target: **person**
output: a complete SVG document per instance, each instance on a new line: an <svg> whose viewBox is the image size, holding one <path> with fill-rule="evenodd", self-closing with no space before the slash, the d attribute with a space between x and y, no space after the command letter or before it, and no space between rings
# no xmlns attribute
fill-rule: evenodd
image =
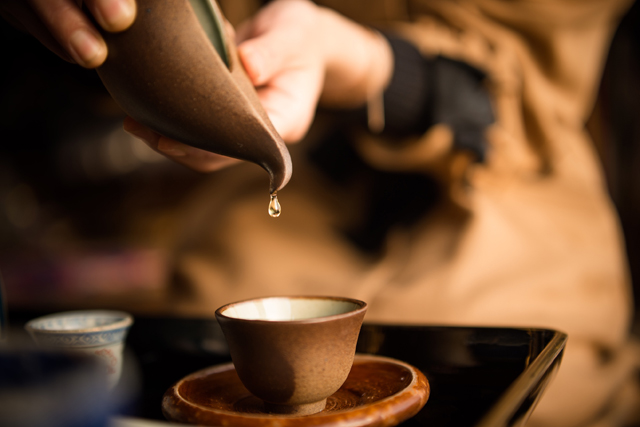
<svg viewBox="0 0 640 427"><path fill-rule="evenodd" d="M616 23L629 5L627 0L541 3L484 0L340 1L274 0L258 10L256 2L219 1L235 27L238 54L274 126L290 146L295 170L292 180L280 194L284 214L276 221L265 214L264 171L237 162L170 140L127 117L124 127L163 155L199 171L214 172L181 209L179 236L171 247L173 272L165 309L183 313L211 315L218 306L234 300L272 294L339 294L369 302L368 320L466 325L544 327L567 331L569 338L561 368L528 422L534 426L621 425L638 404L637 384L633 380L640 361L638 347L630 338L631 296L620 230L585 123L593 105L605 54ZM2 15L26 29L64 58L86 67L98 66L108 53L97 31L72 0L13 0L2 3ZM136 13L134 0L92 0L85 3L97 22L107 31L121 31L130 25Z"/></svg>

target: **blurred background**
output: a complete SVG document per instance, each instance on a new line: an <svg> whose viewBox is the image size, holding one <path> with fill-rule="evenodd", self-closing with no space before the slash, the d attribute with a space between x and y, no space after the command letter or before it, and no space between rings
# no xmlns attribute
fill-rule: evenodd
<svg viewBox="0 0 640 427"><path fill-rule="evenodd" d="M161 290L165 276L165 255L160 248L166 248L171 237L173 214L182 200L202 176L167 160L122 130L123 114L104 88L96 73L62 61L33 38L19 32L0 19L0 43L4 56L0 76L0 267L5 282L9 308L44 309L48 310L92 306L117 306L123 298L144 303Z"/></svg>
<svg viewBox="0 0 640 427"><path fill-rule="evenodd" d="M0 268L4 278L10 309L54 309L82 307L87 305L118 306L122 300L147 303L161 293L166 276L166 248L170 247L180 204L204 177L168 161L122 130L123 114L104 89L96 73L62 61L32 38L0 21L0 45L4 56L0 74ZM635 292L635 304L640 305L640 194L640 8L637 2L626 16L615 36L604 72L597 104L587 127L593 136L605 170L611 195L618 209L624 231Z"/></svg>
<svg viewBox="0 0 640 427"><path fill-rule="evenodd" d="M587 127L592 135L601 157L607 180L610 193L619 213L625 237L630 268L634 286L634 298L636 305L636 326L640 320L638 307L640 303L640 220L640 142L640 4L636 1L623 20L614 37L604 71L597 102Z"/></svg>

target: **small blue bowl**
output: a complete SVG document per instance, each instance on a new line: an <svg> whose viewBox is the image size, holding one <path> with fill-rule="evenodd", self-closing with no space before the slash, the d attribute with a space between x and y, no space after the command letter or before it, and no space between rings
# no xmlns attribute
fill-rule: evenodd
<svg viewBox="0 0 640 427"><path fill-rule="evenodd" d="M107 345L124 341L129 328L133 322L132 316L124 312L114 311L92 310L88 311L75 311L58 313L37 318L30 321L24 327L39 345L47 347L58 347L83 348Z"/></svg>
<svg viewBox="0 0 640 427"><path fill-rule="evenodd" d="M133 322L133 317L127 313L115 311L91 310L89 311L75 311L58 313L34 319L25 324L25 328L41 348L69 352L76 352L94 355L101 359L109 375L109 387L114 389L120 378L122 370L122 359L125 339L129 329Z"/></svg>

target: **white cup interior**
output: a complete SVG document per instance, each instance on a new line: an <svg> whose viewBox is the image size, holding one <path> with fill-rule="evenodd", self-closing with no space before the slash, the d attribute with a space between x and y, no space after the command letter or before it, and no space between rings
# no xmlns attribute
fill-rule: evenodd
<svg viewBox="0 0 640 427"><path fill-rule="evenodd" d="M298 298L275 297L236 303L219 312L223 315L231 318L251 320L278 321L290 321L310 319L337 315L347 313L359 309L360 305L351 301L326 298Z"/></svg>

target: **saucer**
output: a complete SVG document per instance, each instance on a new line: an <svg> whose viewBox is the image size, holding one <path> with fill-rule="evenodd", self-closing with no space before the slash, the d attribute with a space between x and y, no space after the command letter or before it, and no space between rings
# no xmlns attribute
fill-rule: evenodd
<svg viewBox="0 0 640 427"><path fill-rule="evenodd" d="M367 355L356 355L350 374L340 389L327 399L327 404L324 410L316 414L304 416L289 416L265 413L262 401L252 395L242 384L232 363L213 366L186 376L168 389L163 398L162 407L165 417L170 421L203 425L246 427L318 427L339 425L343 427L392 427L415 415L425 405L430 393L429 383L424 375L415 367L391 358Z"/></svg>

